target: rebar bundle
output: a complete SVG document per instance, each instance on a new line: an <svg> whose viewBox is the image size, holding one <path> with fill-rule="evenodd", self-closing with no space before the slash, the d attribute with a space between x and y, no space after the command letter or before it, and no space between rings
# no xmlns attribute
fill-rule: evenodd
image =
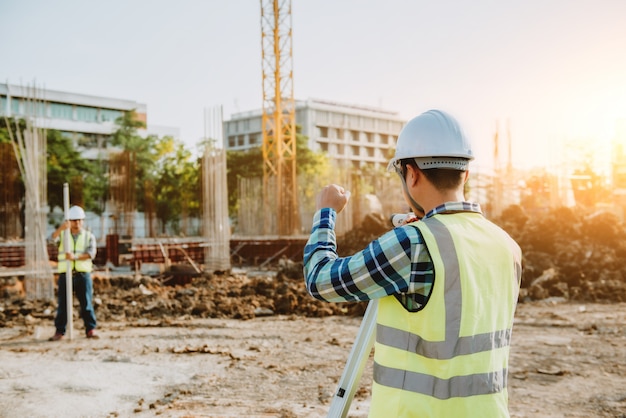
<svg viewBox="0 0 626 418"><path fill-rule="evenodd" d="M3 168L0 171L0 237L7 239L13 239L21 237L22 233L22 222L20 219L20 202L22 197L19 184L20 174L13 147L10 143L0 143L0 166Z"/></svg>
<svg viewBox="0 0 626 418"><path fill-rule="evenodd" d="M114 234L132 236L134 231L134 215L136 207L135 200L135 153L128 151L125 151L111 155L110 164L110 190L113 209L114 225Z"/></svg>
<svg viewBox="0 0 626 418"><path fill-rule="evenodd" d="M53 275L50 265L46 242L47 173L46 168L47 142L45 129L36 127L36 120L44 116L42 111L45 107L42 97L42 91L34 87L28 87L24 102L24 111L26 128L21 132L19 121L15 120L16 135L14 136L11 128L8 129L19 169L25 186L25 230L24 234L25 250L25 286L27 299L53 299L54 295ZM6 121L10 128L10 123Z"/></svg>
<svg viewBox="0 0 626 418"><path fill-rule="evenodd" d="M226 152L223 146L218 147L215 145L223 143L222 132L222 107L218 107L205 111L205 137L215 140L215 143L209 142L206 147L202 159L202 182L203 234L207 242L207 248L205 262L205 271L225 271L231 269L230 256L230 224L228 212L228 198L226 160Z"/></svg>

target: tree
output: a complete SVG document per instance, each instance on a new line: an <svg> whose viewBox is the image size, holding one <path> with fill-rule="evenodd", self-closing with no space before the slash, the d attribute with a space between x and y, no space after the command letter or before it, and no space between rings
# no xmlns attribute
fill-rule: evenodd
<svg viewBox="0 0 626 418"><path fill-rule="evenodd" d="M181 232L179 221L182 217L199 216L200 206L200 201L198 197L199 165L198 160L193 160L191 152L185 148L185 144L170 137L164 137L156 141L156 153L159 157L155 162L154 178L155 182L155 196L156 214L161 224L161 232L165 234L168 224L176 232Z"/></svg>
<svg viewBox="0 0 626 418"><path fill-rule="evenodd" d="M48 204L51 211L56 207L64 209L63 194L63 185L68 182L71 191L75 189L78 193L71 193L72 202L82 205L86 210L91 211L99 215L103 214L108 186L105 169L101 161L85 160L75 148L71 140L55 130L49 130L47 134L47 164L48 182L47 186Z"/></svg>

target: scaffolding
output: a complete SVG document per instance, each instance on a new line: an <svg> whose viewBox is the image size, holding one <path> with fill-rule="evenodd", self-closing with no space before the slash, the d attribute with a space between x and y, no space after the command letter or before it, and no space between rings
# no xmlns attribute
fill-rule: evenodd
<svg viewBox="0 0 626 418"><path fill-rule="evenodd" d="M27 94L23 101L25 128L22 132L18 119L14 120L15 134L11 128L9 120L5 118L18 167L24 183L25 196L24 201L24 229L25 269L24 282L27 299L53 300L54 294L53 272L50 265L46 239L47 171L47 138L46 130L35 126L37 118L42 117L45 106L42 90L34 86L26 88Z"/></svg>

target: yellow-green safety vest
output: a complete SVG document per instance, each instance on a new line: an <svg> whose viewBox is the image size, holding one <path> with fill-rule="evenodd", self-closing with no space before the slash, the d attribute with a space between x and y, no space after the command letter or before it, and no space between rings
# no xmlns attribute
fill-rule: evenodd
<svg viewBox="0 0 626 418"><path fill-rule="evenodd" d="M91 238L91 233L83 228L75 240L70 232L70 244L74 250L69 250L77 255L85 252L89 245ZM64 246L64 235L65 231L61 231L60 238L60 243L58 251L58 256L57 271L64 274L67 270L67 265ZM92 272L92 260L90 258L83 260L75 260L71 262L72 266L72 270L79 272Z"/></svg>
<svg viewBox="0 0 626 418"><path fill-rule="evenodd" d="M391 295L380 300L377 318L372 395L369 417L456 417L508 417L507 372L511 334L521 277L521 250L505 231L487 220L480 213L463 212L452 214L438 214L412 224L420 230L434 265L434 281L431 295L425 307L419 312L410 313Z"/></svg>

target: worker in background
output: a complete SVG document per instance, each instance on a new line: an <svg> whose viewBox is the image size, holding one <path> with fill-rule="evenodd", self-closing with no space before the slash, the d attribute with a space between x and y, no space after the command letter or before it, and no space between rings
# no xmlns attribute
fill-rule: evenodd
<svg viewBox="0 0 626 418"><path fill-rule="evenodd" d="M62 339L66 331L67 317L66 280L66 273L68 265L67 260L71 261L70 265L72 269L72 287L78 298L80 305L80 313L84 323L87 338L100 338L95 330L96 326L96 318L93 303L93 284L91 276L93 261L96 255L97 249L95 236L83 227L86 212L79 206L72 206L69 210L69 221L65 221L52 233L52 240L59 241L58 258L58 305L55 320L56 331L49 341L57 341ZM65 248L65 239L64 234L70 232L70 248Z"/></svg>
<svg viewBox="0 0 626 418"><path fill-rule="evenodd" d="M423 215L422 219L394 228L353 256L338 258L334 229L336 216L348 203L349 193L338 185L328 185L318 194L311 235L304 250L304 271L307 290L316 299L333 302L378 300L372 395L369 417L508 417L507 375L511 334L521 277L521 250L509 235L482 215L480 205L464 200L464 185L468 178L468 164L474 157L470 144L454 118L442 111L430 110L410 120L399 134L394 157L387 168L400 176L404 197L414 213Z"/></svg>

